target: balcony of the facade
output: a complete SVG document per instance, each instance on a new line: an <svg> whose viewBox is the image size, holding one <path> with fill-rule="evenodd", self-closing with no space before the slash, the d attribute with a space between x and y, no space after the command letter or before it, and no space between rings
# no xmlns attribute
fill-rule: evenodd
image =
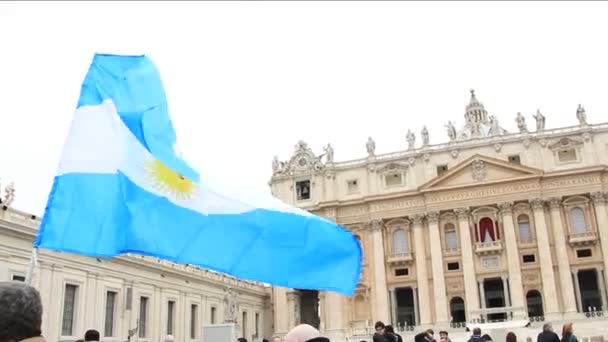
<svg viewBox="0 0 608 342"><path fill-rule="evenodd" d="M410 252L400 252L398 253L393 253L388 255L387 259L387 263L391 265L404 265L412 263L414 260L414 254Z"/></svg>
<svg viewBox="0 0 608 342"><path fill-rule="evenodd" d="M503 322L517 320L526 320L526 317L517 317L518 313L526 312L523 307L516 307L508 306L510 307L505 307L485 308L471 311L470 316L469 323L476 324L490 323L497 322Z"/></svg>
<svg viewBox="0 0 608 342"><path fill-rule="evenodd" d="M527 239L520 239L518 242L518 246L524 248L528 248L537 246L536 245L536 240L531 238Z"/></svg>
<svg viewBox="0 0 608 342"><path fill-rule="evenodd" d="M443 249L443 255L446 256L455 256L460 255L461 252L459 247L453 247L451 248L447 247Z"/></svg>
<svg viewBox="0 0 608 342"><path fill-rule="evenodd" d="M586 231L588 232L576 233L570 234L568 240L570 245L574 247L577 246L582 246L594 244L597 242L597 235L595 231Z"/></svg>
<svg viewBox="0 0 608 342"><path fill-rule="evenodd" d="M503 245L502 241L488 241L486 242L477 242L475 245L475 252L479 255L486 255L499 254L501 253L503 249Z"/></svg>

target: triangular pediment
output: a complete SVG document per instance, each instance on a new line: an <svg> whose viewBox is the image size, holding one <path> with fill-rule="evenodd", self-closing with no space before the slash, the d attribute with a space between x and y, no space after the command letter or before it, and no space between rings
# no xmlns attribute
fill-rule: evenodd
<svg viewBox="0 0 608 342"><path fill-rule="evenodd" d="M434 178L422 186L419 190L430 190L465 186L469 186L531 178L542 175L542 170L515 164L502 160L481 155L474 155L451 168L442 175Z"/></svg>

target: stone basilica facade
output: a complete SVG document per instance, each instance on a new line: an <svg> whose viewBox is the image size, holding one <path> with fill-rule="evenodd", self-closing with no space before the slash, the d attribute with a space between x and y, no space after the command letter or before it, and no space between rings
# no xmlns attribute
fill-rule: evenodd
<svg viewBox="0 0 608 342"><path fill-rule="evenodd" d="M427 327L454 329L465 324L502 321L515 322L574 319L600 315L607 307L606 285L608 278L608 124L590 124L582 105L572 114L573 127L545 129L545 118L539 110L534 116L535 127L529 129L524 116L518 113L515 119L519 132L506 132L471 91L471 99L465 110L465 122L459 131L451 121L446 125L448 142L431 146L426 128L421 131L421 143L416 144L416 136L409 130L406 136L407 150L386 154L375 154L375 140L368 138L366 158L342 162L334 162L332 146L328 145L319 157L304 141L297 144L293 155L287 162L274 159L271 186L274 195L287 202L325 217L350 229L359 239L364 251L362 275L355 294L351 297L299 289L273 288L274 330L281 335L300 322L312 323L338 341L368 336L375 321L379 320L411 330Z"/></svg>

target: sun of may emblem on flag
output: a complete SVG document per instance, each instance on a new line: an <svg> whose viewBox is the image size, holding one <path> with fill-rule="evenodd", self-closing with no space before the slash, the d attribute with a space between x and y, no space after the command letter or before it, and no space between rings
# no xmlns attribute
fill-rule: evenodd
<svg viewBox="0 0 608 342"><path fill-rule="evenodd" d="M158 190L164 193L168 193L172 195L177 199L186 199L191 197L195 191L197 187L195 183L174 171L156 158L151 158L145 162L144 169L145 167L145 178Z"/></svg>

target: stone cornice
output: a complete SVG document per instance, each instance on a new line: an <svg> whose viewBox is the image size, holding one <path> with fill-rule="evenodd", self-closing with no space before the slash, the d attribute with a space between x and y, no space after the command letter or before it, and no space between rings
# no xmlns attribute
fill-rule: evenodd
<svg viewBox="0 0 608 342"><path fill-rule="evenodd" d="M239 286L239 290L246 290L254 293L265 292L265 288L262 284L254 282L241 280L221 273L210 271L196 267L177 264L163 260L159 263L151 261L156 258L131 255L122 255L111 259L99 258L102 260L112 260L112 263L118 263L130 267L140 269L144 268L151 272L169 273L177 277L199 282L207 282L211 286L225 286L230 283L233 286ZM91 260L91 264L80 262L75 258L42 249L39 254L39 260L40 264L47 263L70 266L76 269L84 267L95 268L99 268L98 273L106 273L114 271L112 267L105 264L94 264L95 257L79 256ZM20 229L16 231L12 225L6 226L4 222L0 222L0 235L10 235L22 239L33 241L36 231L30 232L24 231ZM0 252L5 251L15 255L17 246L9 249L0 245ZM25 250L20 248L20 255L24 258L29 258L32 249Z"/></svg>
<svg viewBox="0 0 608 342"><path fill-rule="evenodd" d="M573 194L582 187L583 192L602 187L602 177L608 180L608 168L604 166L596 166L545 173L540 177L535 175L521 178L505 179L496 183L470 184L461 187L448 189L444 188L440 191L429 191L407 190L400 192L376 194L347 200L333 200L326 202L320 202L305 208L321 214L325 208L332 206L337 208L337 217L341 218L359 216L363 219L371 213L375 213L391 211L400 212L404 209L413 209L408 214L415 212L423 212L429 209L438 209L440 204L442 209L459 206L458 202L471 201L485 197L500 201L515 201L526 200L531 196L540 196L544 191L549 194L568 188L567 195ZM450 201L455 206L449 206ZM467 205L478 205L472 203Z"/></svg>
<svg viewBox="0 0 608 342"><path fill-rule="evenodd" d="M514 133L478 139L474 139L463 141L453 141L439 144L429 145L412 150L400 151L383 154L378 154L371 158L366 157L348 161L338 162L331 163L334 170L345 170L362 167L371 167L375 164L382 164L401 161L406 161L412 158L420 158L426 155L432 156L432 154L457 151L472 150L481 147L493 146L499 142L502 146L524 142L528 144L532 142L536 142L546 147L548 141L552 141L564 137L578 137L590 133L594 135L600 133L604 133L608 131L608 123L602 123L581 127L580 125L551 129L546 129L540 132ZM286 178L290 176L274 176L277 178Z"/></svg>

